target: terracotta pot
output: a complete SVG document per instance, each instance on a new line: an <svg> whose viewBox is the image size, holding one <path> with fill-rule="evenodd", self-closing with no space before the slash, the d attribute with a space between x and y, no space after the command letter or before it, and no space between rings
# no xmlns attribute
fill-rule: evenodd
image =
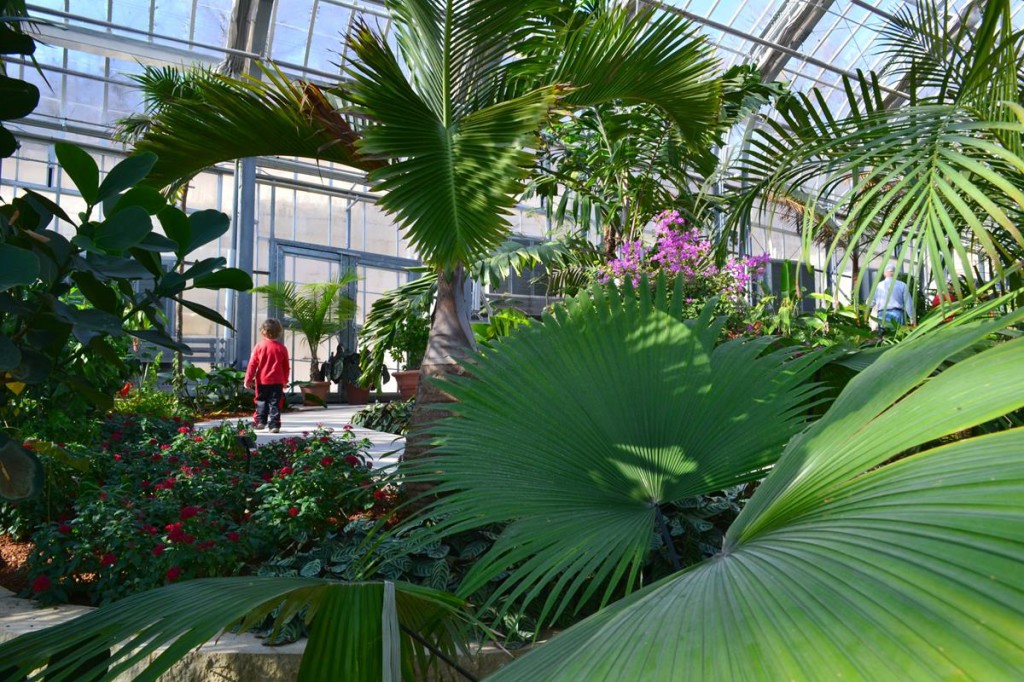
<svg viewBox="0 0 1024 682"><path fill-rule="evenodd" d="M330 382L322 381L311 381L299 387L302 393L306 398L304 404L316 406L326 406L327 399L330 388ZM316 396L312 399L308 396Z"/></svg>
<svg viewBox="0 0 1024 682"><path fill-rule="evenodd" d="M362 405L368 402L371 389L362 387L346 382L343 385L348 404L355 405Z"/></svg>
<svg viewBox="0 0 1024 682"><path fill-rule="evenodd" d="M416 394L420 373L419 369L413 370L397 371L392 373L398 385L399 393L403 399L413 398Z"/></svg>

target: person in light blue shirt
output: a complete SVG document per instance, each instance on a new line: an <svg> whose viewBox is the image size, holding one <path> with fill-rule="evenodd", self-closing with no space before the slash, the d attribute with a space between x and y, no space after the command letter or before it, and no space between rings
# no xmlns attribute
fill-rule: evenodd
<svg viewBox="0 0 1024 682"><path fill-rule="evenodd" d="M884 269L884 279L878 285L875 292L874 302L880 330L889 326L898 326L911 323L914 317L913 301L909 289L905 283L895 278L895 268L894 264L888 264Z"/></svg>

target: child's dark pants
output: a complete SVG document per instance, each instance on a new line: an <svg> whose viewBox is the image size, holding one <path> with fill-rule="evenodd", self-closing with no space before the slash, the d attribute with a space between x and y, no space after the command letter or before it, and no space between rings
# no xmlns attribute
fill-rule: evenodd
<svg viewBox="0 0 1024 682"><path fill-rule="evenodd" d="M256 394L256 411L254 418L257 426L265 424L270 428L280 428L281 422L281 405L283 398L283 384L278 384L257 385Z"/></svg>

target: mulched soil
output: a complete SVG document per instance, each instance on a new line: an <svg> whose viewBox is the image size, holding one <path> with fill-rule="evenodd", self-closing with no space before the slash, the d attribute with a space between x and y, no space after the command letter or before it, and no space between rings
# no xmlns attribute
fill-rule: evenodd
<svg viewBox="0 0 1024 682"><path fill-rule="evenodd" d="M32 549L32 542L18 542L8 535L0 535L0 586L16 593L27 587L27 580L21 569L28 557Z"/></svg>

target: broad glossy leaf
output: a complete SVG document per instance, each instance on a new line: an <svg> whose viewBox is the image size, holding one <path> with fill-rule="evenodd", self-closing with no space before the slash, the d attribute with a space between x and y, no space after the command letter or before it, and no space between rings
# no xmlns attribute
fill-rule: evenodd
<svg viewBox="0 0 1024 682"><path fill-rule="evenodd" d="M173 350L180 351L185 354L189 354L192 352L190 347L185 344L177 342L165 333L155 329L144 329L142 330L128 330L129 334L136 337L153 344Z"/></svg>
<svg viewBox="0 0 1024 682"><path fill-rule="evenodd" d="M191 226L187 216L176 207L168 206L160 211L157 216L166 236L179 245L175 253L179 258L183 258L189 251L189 247L192 237Z"/></svg>
<svg viewBox="0 0 1024 682"><path fill-rule="evenodd" d="M48 356L33 348L22 346L21 351L21 363L9 373L15 381L25 384L39 384L47 381L53 369L53 362Z"/></svg>
<svg viewBox="0 0 1024 682"><path fill-rule="evenodd" d="M98 309L113 314L117 314L121 311L117 294L112 288L101 282L90 272L81 271L72 274L72 279L82 292L85 297Z"/></svg>
<svg viewBox="0 0 1024 682"><path fill-rule="evenodd" d="M42 490L44 473L43 468L37 456L25 448L18 442L0 434L0 497L13 501L27 499L35 496Z"/></svg>
<svg viewBox="0 0 1024 682"><path fill-rule="evenodd" d="M161 193L154 188L143 185L133 187L123 194L119 196L115 194L108 197L104 202L105 213L108 217L129 206L140 206L150 215L156 215L167 206L167 200Z"/></svg>
<svg viewBox="0 0 1024 682"><path fill-rule="evenodd" d="M253 288L253 284L251 276L242 270L237 268L223 268L213 273L196 278L194 282L195 286L202 288L215 289L222 289L226 288L241 291L247 291Z"/></svg>
<svg viewBox="0 0 1024 682"><path fill-rule="evenodd" d="M115 196L121 192L141 182L148 174L158 159L152 152L141 152L125 158L112 168L99 186L97 195L99 202Z"/></svg>
<svg viewBox="0 0 1024 682"><path fill-rule="evenodd" d="M136 246L152 232L152 224L150 216L141 206L129 206L106 219L99 227L94 237L94 244L105 251L122 252Z"/></svg>
<svg viewBox="0 0 1024 682"><path fill-rule="evenodd" d="M0 158L6 158L12 156L19 146L17 140L9 130L0 125Z"/></svg>
<svg viewBox="0 0 1024 682"><path fill-rule="evenodd" d="M5 372L15 368L20 364L21 354L18 348L7 335L0 333L0 372Z"/></svg>
<svg viewBox="0 0 1024 682"><path fill-rule="evenodd" d="M40 272L40 264L38 256L31 251L0 242L0 292L16 286L22 286L30 284L36 280Z"/></svg>
<svg viewBox="0 0 1024 682"><path fill-rule="evenodd" d="M61 165L62 170L68 174L88 205L92 206L98 204L99 171L95 161L85 150L69 143L57 142L54 147L57 158Z"/></svg>
<svg viewBox="0 0 1024 682"><path fill-rule="evenodd" d="M36 86L28 82L0 75L0 120L10 120L22 118L32 112L38 104L40 93Z"/></svg>
<svg viewBox="0 0 1024 682"><path fill-rule="evenodd" d="M200 247L219 238L229 230L229 219L226 214L215 210L209 209L192 213L188 218L190 229L187 253L191 253ZM178 237L169 235L173 240L178 241Z"/></svg>
<svg viewBox="0 0 1024 682"><path fill-rule="evenodd" d="M178 247L177 243L158 233L151 232L141 241L134 247L138 249L155 253L175 252Z"/></svg>

